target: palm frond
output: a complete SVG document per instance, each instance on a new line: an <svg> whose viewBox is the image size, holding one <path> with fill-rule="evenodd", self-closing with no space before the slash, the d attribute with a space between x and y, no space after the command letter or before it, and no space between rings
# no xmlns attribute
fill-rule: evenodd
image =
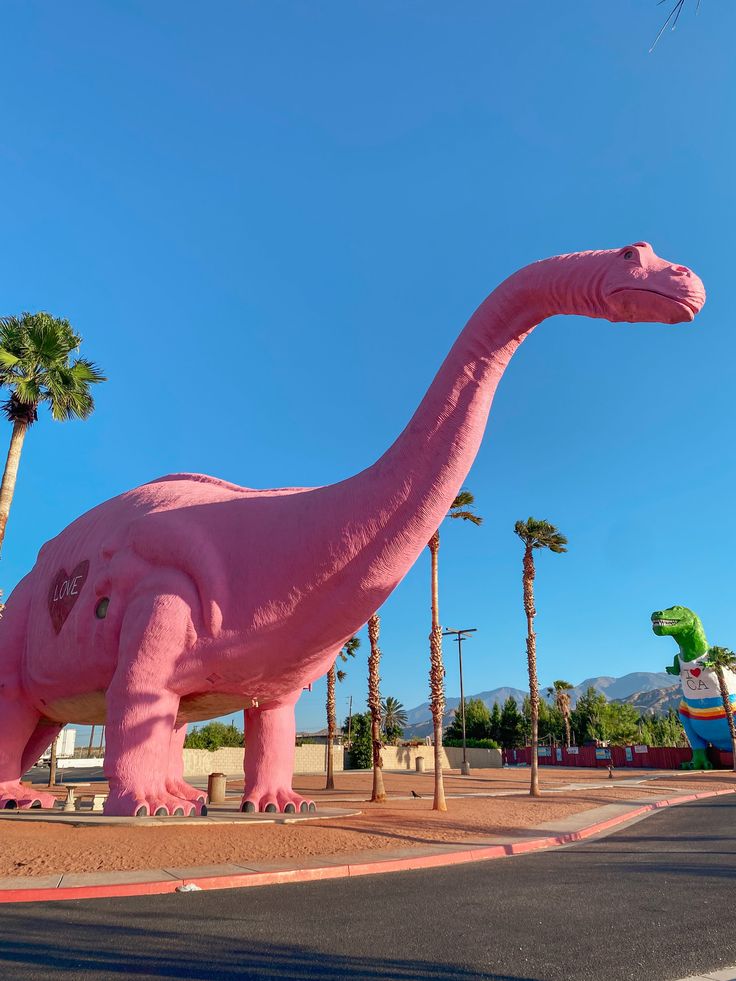
<svg viewBox="0 0 736 981"><path fill-rule="evenodd" d="M474 509L475 499L473 493L466 488L463 488L454 499L447 516L454 519L457 518L465 521L469 521L475 525L482 525L482 517L476 514Z"/></svg>
<svg viewBox="0 0 736 981"><path fill-rule="evenodd" d="M456 511L451 511L447 516L453 519L458 519L471 521L475 525L481 525L483 521L482 517L466 510L458 510Z"/></svg>
<svg viewBox="0 0 736 981"><path fill-rule="evenodd" d="M568 539L558 531L555 526L548 522L531 517L526 521L516 521L514 528L515 533L531 548L547 548L556 553L567 552Z"/></svg>

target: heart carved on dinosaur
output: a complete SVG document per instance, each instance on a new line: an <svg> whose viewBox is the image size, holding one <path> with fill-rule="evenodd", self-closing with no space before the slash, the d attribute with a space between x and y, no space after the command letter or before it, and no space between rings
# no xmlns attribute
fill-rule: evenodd
<svg viewBox="0 0 736 981"><path fill-rule="evenodd" d="M63 568L58 571L49 589L48 601L50 616L55 631L58 635L76 602L87 577L89 569L89 560L82 560L70 574Z"/></svg>

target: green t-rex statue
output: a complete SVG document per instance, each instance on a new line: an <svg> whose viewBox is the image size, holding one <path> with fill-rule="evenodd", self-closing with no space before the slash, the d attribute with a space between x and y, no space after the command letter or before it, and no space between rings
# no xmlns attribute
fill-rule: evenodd
<svg viewBox="0 0 736 981"><path fill-rule="evenodd" d="M680 677L683 698L677 711L693 752L692 760L682 765L685 769L713 769L706 753L708 743L722 750L731 750L730 733L716 672L704 664L709 647L700 618L689 608L677 605L668 609L656 611L651 615L653 633L659 636L672 636L679 647L672 664L666 667L667 673ZM732 712L736 712L736 673L726 672Z"/></svg>

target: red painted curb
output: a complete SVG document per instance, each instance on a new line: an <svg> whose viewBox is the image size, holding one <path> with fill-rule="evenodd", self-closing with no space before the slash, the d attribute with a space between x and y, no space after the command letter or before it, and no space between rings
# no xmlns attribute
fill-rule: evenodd
<svg viewBox="0 0 736 981"><path fill-rule="evenodd" d="M374 874L435 868L478 861L485 861L568 845L586 839L611 828L663 808L707 798L736 793L736 788L695 793L641 806L620 815L573 832L503 845L492 845L439 854L396 859L379 859L373 862L262 872L246 872L239 874L194 878L155 880L139 883L117 883L72 887L13 889L0 890L0 903L53 901L152 895L175 892L179 886L194 885L203 890L238 888L322 880Z"/></svg>

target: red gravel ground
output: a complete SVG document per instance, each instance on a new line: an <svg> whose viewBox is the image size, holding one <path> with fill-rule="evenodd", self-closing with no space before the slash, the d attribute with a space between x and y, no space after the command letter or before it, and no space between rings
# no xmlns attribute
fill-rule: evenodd
<svg viewBox="0 0 736 981"><path fill-rule="evenodd" d="M294 860L295 864L319 855L333 855L401 847L414 847L435 843L469 845L480 837L517 832L615 801L726 788L736 789L736 775L729 771L690 774L667 771L616 770L614 779L608 781L606 771L553 767L540 769L543 798L533 799L528 796L529 769L479 770L464 779L455 770L445 775L446 794L511 794L506 796L451 798L446 813L432 811L433 773L387 772L384 777L389 800L381 805L368 803L372 774L364 772L336 773L336 791L324 792L324 776L296 776L294 789L315 799L319 807L359 807L363 813L351 817L285 825L263 824L227 824L79 827L42 822L0 821L0 876L40 876L56 872L115 871L220 864ZM235 804L239 801L239 785L233 781L227 786ZM412 789L422 796L418 800L411 797Z"/></svg>

